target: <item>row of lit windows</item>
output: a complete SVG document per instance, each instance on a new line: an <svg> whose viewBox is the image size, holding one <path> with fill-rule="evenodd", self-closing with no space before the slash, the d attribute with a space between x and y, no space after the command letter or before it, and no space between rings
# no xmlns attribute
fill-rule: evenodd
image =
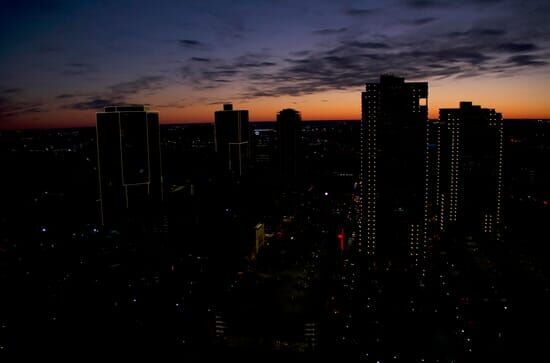
<svg viewBox="0 0 550 363"><path fill-rule="evenodd" d="M367 102L363 104L364 109L363 112L367 114L361 124L361 204L358 229L359 229L359 240L366 242L366 253L373 256L375 249L376 215L376 148L376 113L378 106L377 95L371 91L376 92L376 87L369 87L367 84L367 92L363 93L364 100ZM363 230L362 221L366 223L366 231Z"/></svg>
<svg viewBox="0 0 550 363"><path fill-rule="evenodd" d="M451 133L451 148L450 177L449 213L449 221L455 222L457 218L458 202L458 188L460 177L460 131L459 126L454 117L450 117L450 123L449 125Z"/></svg>
<svg viewBox="0 0 550 363"><path fill-rule="evenodd" d="M450 133L450 179L448 207L448 217L449 221L456 221L457 216L460 179L461 151L461 128L460 118L447 113L446 120L448 121L447 126ZM488 233L494 231L494 226L500 223L501 217L503 166L503 142L504 140L502 122L497 118L494 110L490 110L488 125L492 127L498 127L498 138L496 168L496 208L494 216L489 213L485 215L482 223L483 231ZM439 207L440 225L440 229L444 230L444 219L446 215L445 194L440 189L439 185L441 168L441 128L438 133L437 144L438 144L437 155L438 160L437 167L437 180L436 185Z"/></svg>
<svg viewBox="0 0 550 363"><path fill-rule="evenodd" d="M413 258L414 264L417 267L419 263L420 247L420 227L416 224L411 224L409 227L409 256Z"/></svg>

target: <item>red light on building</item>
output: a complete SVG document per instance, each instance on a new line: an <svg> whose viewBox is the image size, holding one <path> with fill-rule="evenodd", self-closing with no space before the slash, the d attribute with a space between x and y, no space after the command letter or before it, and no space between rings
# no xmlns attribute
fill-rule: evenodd
<svg viewBox="0 0 550 363"><path fill-rule="evenodd" d="M345 238L344 229L342 228L340 233L337 236L337 237L339 241L339 247L340 251L344 251L344 242Z"/></svg>

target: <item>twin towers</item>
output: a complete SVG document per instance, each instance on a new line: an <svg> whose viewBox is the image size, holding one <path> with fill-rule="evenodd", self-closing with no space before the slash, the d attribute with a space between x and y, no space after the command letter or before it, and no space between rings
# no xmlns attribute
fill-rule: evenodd
<svg viewBox="0 0 550 363"><path fill-rule="evenodd" d="M357 220L356 224L357 248L359 252L387 265L424 268L430 251L434 249L433 241L474 239L478 241L501 238L502 211L503 145L504 141L502 116L493 109L485 109L468 102L461 102L459 108L440 109L438 120L428 120L428 82L407 82L402 78L384 74L377 83L366 83L366 90L362 94L361 147L361 161Z"/></svg>

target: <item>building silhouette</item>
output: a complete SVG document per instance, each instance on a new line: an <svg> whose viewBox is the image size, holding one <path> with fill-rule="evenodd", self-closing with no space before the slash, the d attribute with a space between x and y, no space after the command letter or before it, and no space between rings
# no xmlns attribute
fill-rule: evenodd
<svg viewBox="0 0 550 363"><path fill-rule="evenodd" d="M429 85L425 82L407 82L402 78L389 75L382 75L379 82L366 84L366 89L362 95L360 202L358 227L359 247L362 252L392 263L406 263L419 264L423 256L428 238L427 223L427 187L426 178L428 173L427 132L428 112L427 101Z"/></svg>
<svg viewBox="0 0 550 363"><path fill-rule="evenodd" d="M141 214L153 204L163 199L161 159L160 148L159 117L158 113L151 111L145 106L114 106L105 108L103 113L98 111L96 128L100 201L100 222L104 225L116 224L126 216Z"/></svg>
<svg viewBox="0 0 550 363"><path fill-rule="evenodd" d="M438 128L438 154L437 167L438 183L436 204L439 211L438 218L440 231L453 231L468 236L490 235L498 237L502 221L503 155L504 140L502 116L493 109L482 108L469 102L460 102L459 108L440 109Z"/></svg>
<svg viewBox="0 0 550 363"><path fill-rule="evenodd" d="M299 112L293 109L282 109L277 115L278 149L278 158L281 178L295 178L298 173L298 163L300 138L301 116Z"/></svg>
<svg viewBox="0 0 550 363"><path fill-rule="evenodd" d="M260 168L268 168L272 167L275 159L275 146L277 139L277 131L272 128L256 128L253 133L254 145L254 153L253 151L255 167Z"/></svg>
<svg viewBox="0 0 550 363"><path fill-rule="evenodd" d="M219 160L224 170L228 170L234 175L238 177L242 176L248 168L250 156L249 137L249 119L247 110L233 110L232 104L223 104L223 110L215 112L215 149Z"/></svg>

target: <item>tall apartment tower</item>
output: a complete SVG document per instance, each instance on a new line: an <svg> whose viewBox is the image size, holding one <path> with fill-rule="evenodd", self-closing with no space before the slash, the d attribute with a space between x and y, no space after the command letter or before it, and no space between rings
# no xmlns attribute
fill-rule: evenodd
<svg viewBox="0 0 550 363"><path fill-rule="evenodd" d="M239 177L245 173L248 167L250 156L248 110L233 110L232 104L223 104L223 110L215 112L215 149L219 159L224 169Z"/></svg>
<svg viewBox="0 0 550 363"><path fill-rule="evenodd" d="M427 242L428 204L428 135L427 131L428 119L428 82L407 82L402 78L384 74L378 83L366 83L366 91L362 93L360 202L359 213L358 234L361 252L392 263L412 263L418 265L424 254Z"/></svg>
<svg viewBox="0 0 550 363"><path fill-rule="evenodd" d="M149 111L147 106L113 106L104 108L104 112L98 112L96 128L100 201L100 222L104 225L116 224L124 216L141 213L153 203L160 202L163 198L159 121L159 116L157 112Z"/></svg>
<svg viewBox="0 0 550 363"><path fill-rule="evenodd" d="M459 108L440 109L438 137L438 158L437 167L438 183L436 204L439 210L439 227L441 231L451 230L469 236L489 234L498 238L502 221L503 155L504 140L502 116L493 109L482 108L469 102L460 102Z"/></svg>
<svg viewBox="0 0 550 363"><path fill-rule="evenodd" d="M298 172L299 144L300 142L300 135L301 117L299 112L293 109L282 109L277 115L278 148L280 173L283 178L293 178L297 176Z"/></svg>

